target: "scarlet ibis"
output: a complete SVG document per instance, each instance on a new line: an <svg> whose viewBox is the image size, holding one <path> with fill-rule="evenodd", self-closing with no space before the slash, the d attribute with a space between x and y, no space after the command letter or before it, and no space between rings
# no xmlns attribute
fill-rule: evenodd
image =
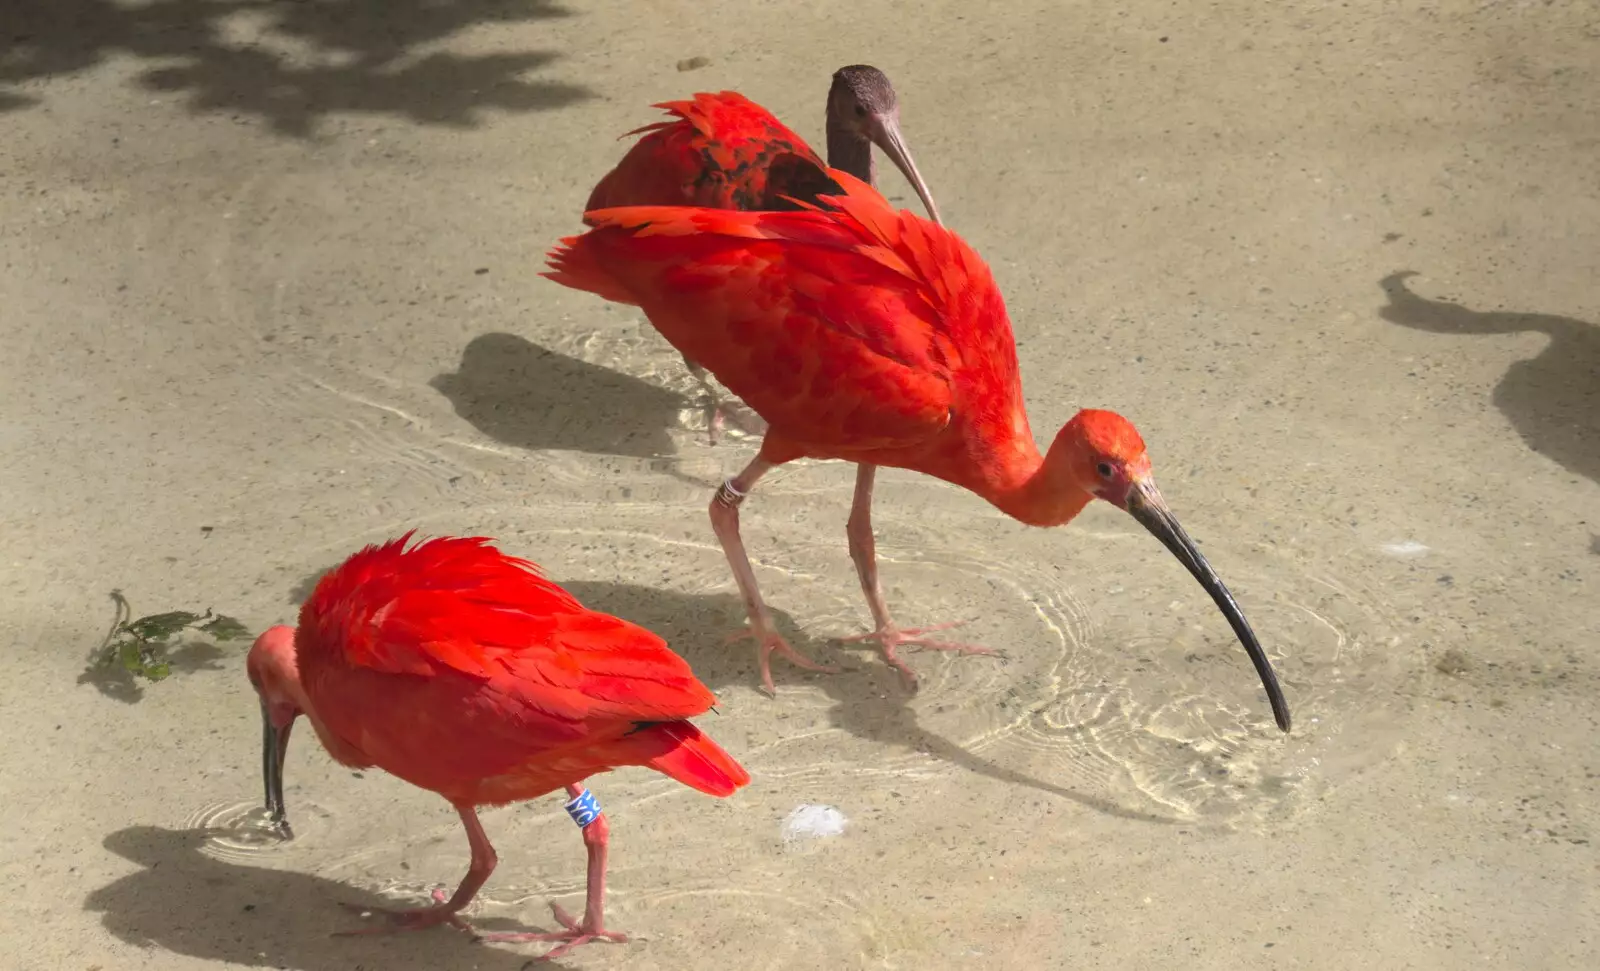
<svg viewBox="0 0 1600 971"><path fill-rule="evenodd" d="M645 133L592 190L585 211L623 206L680 205L745 210L794 209L794 199L815 202L820 194L840 191L823 173L824 164L806 142L780 122L770 111L736 91L694 94L691 99L655 104L677 120L660 122L627 132L623 137ZM898 97L886 74L870 65L849 65L834 72L827 100L825 124L829 164L873 184L875 177L874 143L889 157L915 189L930 215L938 221L937 208L900 131ZM714 445L724 412L703 366L687 356L684 362L712 403L708 435Z"/></svg>
<svg viewBox="0 0 1600 971"><path fill-rule="evenodd" d="M626 621L586 608L529 562L505 555L483 538L437 537L410 546L411 534L361 550L322 578L300 611L298 628L278 625L260 635L246 659L250 679L259 694L263 720L263 766L267 809L288 836L282 771L292 726L304 714L332 758L349 767L377 767L450 801L465 827L471 852L469 869L452 896L435 893L436 906L389 912L386 925L353 933L424 928L444 923L471 932L461 913L492 874L498 858L477 816L477 807L503 805L566 789L568 813L581 828L588 855L587 907L580 922L552 904L561 932L479 935L488 940L560 942L547 957L595 940L624 941L625 936L605 928L603 909L609 824L584 779L619 766L647 766L702 792L725 798L750 781L743 767L686 719L709 710L715 697L657 635Z"/></svg>
<svg viewBox="0 0 1600 971"><path fill-rule="evenodd" d="M896 211L872 187L840 170L827 172L844 191L800 212L740 212L700 208L628 207L587 212L588 233L564 239L550 254L548 278L640 309L680 352L700 362L769 424L757 457L719 488L710 505L711 522L733 569L756 638L763 685L772 691L769 657L774 650L797 656L774 627L739 535L739 505L768 470L798 458L837 459L920 471L972 491L1011 517L1033 526L1065 525L1096 497L1127 511L1177 557L1220 607L1257 668L1279 727L1288 732L1291 717L1269 660L1231 594L1174 517L1156 486L1145 444L1131 421L1106 410L1083 410L1066 423L1043 455L1034 440L1024 402L1014 336L1001 294L984 260L954 232L906 211ZM887 661L915 680L894 650L902 645L971 650L970 646L920 642L874 603L878 640Z"/></svg>

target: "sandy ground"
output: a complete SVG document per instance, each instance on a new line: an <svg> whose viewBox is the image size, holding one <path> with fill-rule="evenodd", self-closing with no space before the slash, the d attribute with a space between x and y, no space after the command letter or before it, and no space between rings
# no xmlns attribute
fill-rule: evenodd
<svg viewBox="0 0 1600 971"><path fill-rule="evenodd" d="M1600 17L1590 2L1087 2L545 3L534 0L256 2L11 0L0 15L0 490L4 745L0 966L28 969L521 969L539 947L478 946L447 930L395 939L330 939L353 919L335 905L453 885L466 864L465 840L444 802L376 772L355 779L303 737L289 757L296 842L258 848L232 830L259 800L257 714L237 648L187 647L163 684L80 677L121 589L137 613L212 606L260 628L291 619L311 580L360 546L411 529L492 534L594 604L660 630L723 697L705 723L757 780L731 801L710 800L637 769L595 781L613 820L612 923L637 941L582 949L561 965L600 968L1590 968L1600 966L1600 658ZM925 690L909 699L873 656L829 641L866 625L842 536L852 471L815 463L773 477L746 507L746 532L768 594L801 647L849 667L830 679L779 666L779 698L758 695L749 648L720 646L742 614L703 513L711 485L749 458L749 437L707 447L693 382L638 315L536 278L540 260L655 101L734 86L821 144L822 96L833 68L861 60L883 67L900 86L907 134L947 219L989 259L1008 297L1038 435L1086 404L1120 409L1144 429L1164 490L1272 647L1298 721L1292 737L1276 734L1253 675L1219 616L1154 541L1109 507L1050 533L1010 523L976 498L904 472L883 475L877 511L891 601L906 624L973 617L968 637L1007 650L1006 661L918 656ZM548 926L547 899L580 906L582 845L554 798L485 814L502 859L476 916L485 926ZM784 843L781 821L800 804L832 805L847 821L842 835ZM886 191L917 205L892 169Z"/></svg>

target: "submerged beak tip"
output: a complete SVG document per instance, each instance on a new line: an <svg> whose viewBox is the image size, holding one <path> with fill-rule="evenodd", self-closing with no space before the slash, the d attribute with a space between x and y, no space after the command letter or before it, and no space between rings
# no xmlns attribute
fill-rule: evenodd
<svg viewBox="0 0 1600 971"><path fill-rule="evenodd" d="M1210 595L1229 623L1258 673L1272 709L1277 726L1287 735L1291 731L1292 719L1274 670L1254 633L1231 594L1172 514L1152 480L1147 477L1137 481L1127 494L1123 507L1167 548Z"/></svg>
<svg viewBox="0 0 1600 971"><path fill-rule="evenodd" d="M283 793L283 768L293 722L280 729L273 724L267 707L263 704L263 742L262 765L264 789L264 807L267 813L271 830L283 840L295 838L287 818L286 802Z"/></svg>

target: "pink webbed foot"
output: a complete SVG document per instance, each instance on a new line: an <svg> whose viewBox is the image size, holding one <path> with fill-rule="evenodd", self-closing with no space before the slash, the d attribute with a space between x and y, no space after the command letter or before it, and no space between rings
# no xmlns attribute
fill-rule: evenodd
<svg viewBox="0 0 1600 971"><path fill-rule="evenodd" d="M598 941L614 943L625 943L628 939L625 933L604 930L601 926L590 926L587 913L583 922L576 921L558 904L552 902L551 907L555 918L565 929L555 932L501 932L477 934L477 939L484 942L505 943L560 942L557 946L541 956L540 960L559 958L578 946Z"/></svg>
<svg viewBox="0 0 1600 971"><path fill-rule="evenodd" d="M929 639L923 635L964 625L967 621L958 621L921 628L901 629L891 625L869 633L838 638L843 643L877 642L887 663L900 673L908 689L917 690L918 677L907 663L898 656L897 649L903 647L924 650L942 651L973 655L1001 656L999 651L980 645Z"/></svg>
<svg viewBox="0 0 1600 971"><path fill-rule="evenodd" d="M445 906L448 898L442 889L435 888L431 894L437 906L408 909L394 909L378 908L357 904L342 903L342 907L363 916L377 916L385 918L385 922L374 926L335 932L334 937L374 935L425 929L443 924L447 924L463 932L475 933L474 929L458 912Z"/></svg>
<svg viewBox="0 0 1600 971"><path fill-rule="evenodd" d="M747 627L729 635L723 643L728 644L747 638L757 639L757 659L764 689L771 697L776 695L775 685L770 670L771 655L776 652L803 669L829 674L838 674L838 668L818 663L792 647L782 635L775 631L758 632L756 628Z"/></svg>

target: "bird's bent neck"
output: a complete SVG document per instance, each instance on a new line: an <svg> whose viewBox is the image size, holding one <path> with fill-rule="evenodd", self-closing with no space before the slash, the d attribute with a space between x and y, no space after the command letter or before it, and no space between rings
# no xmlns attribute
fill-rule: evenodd
<svg viewBox="0 0 1600 971"><path fill-rule="evenodd" d="M278 689L288 694L301 715L310 722L316 735L327 751L335 760L347 765L361 765L370 764L364 753L338 736L330 730L313 705L303 684L297 666L292 659L276 659L275 683Z"/></svg>
<svg viewBox="0 0 1600 971"><path fill-rule="evenodd" d="M260 663L263 674L263 683L268 686L267 696L275 704L290 703L299 713L312 715L311 704L304 688L293 649L289 649L268 653Z"/></svg>
<svg viewBox="0 0 1600 971"><path fill-rule="evenodd" d="M992 478L976 491L1008 516L1030 526L1045 527L1060 526L1072 521L1094 497L1078 487L1067 472L1064 456L1055 454L1055 446L1050 455L1041 455L1030 437L1008 462L1000 463L1007 472Z"/></svg>
<svg viewBox="0 0 1600 971"><path fill-rule="evenodd" d="M875 161L870 140L855 131L830 108L826 125L828 166L845 172L875 188Z"/></svg>

